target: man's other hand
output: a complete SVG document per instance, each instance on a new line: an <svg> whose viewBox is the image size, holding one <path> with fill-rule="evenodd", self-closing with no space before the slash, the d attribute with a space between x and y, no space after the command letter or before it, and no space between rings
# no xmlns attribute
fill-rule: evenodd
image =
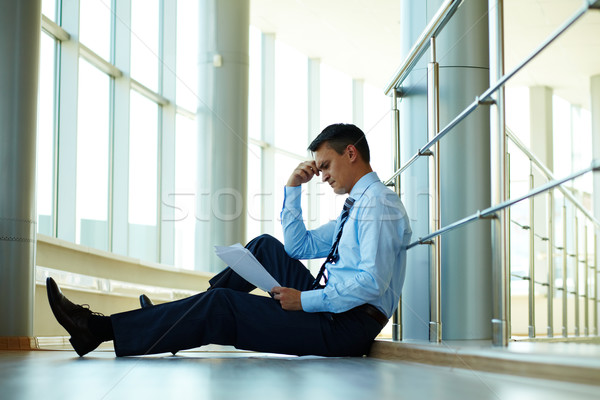
<svg viewBox="0 0 600 400"><path fill-rule="evenodd" d="M292 288L282 287L275 287L270 291L273 295L274 299L278 300L284 310L295 311L302 310L301 297L301 292L297 290Z"/></svg>

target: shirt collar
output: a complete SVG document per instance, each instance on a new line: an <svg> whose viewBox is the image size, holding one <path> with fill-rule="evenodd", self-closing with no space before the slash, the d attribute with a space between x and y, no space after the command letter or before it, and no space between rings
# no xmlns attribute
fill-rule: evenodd
<svg viewBox="0 0 600 400"><path fill-rule="evenodd" d="M380 180L375 172L371 172L366 174L357 181L353 187L349 195L351 197L356 201L362 196L369 186Z"/></svg>

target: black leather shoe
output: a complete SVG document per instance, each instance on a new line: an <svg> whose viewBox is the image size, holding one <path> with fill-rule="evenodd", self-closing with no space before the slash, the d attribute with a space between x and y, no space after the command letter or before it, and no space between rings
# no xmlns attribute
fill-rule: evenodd
<svg viewBox="0 0 600 400"><path fill-rule="evenodd" d="M97 348L102 341L97 338L88 328L88 322L90 315L95 314L88 308L75 304L70 301L63 295L55 281L49 276L46 281L48 300L53 313L58 322L64 327L71 336L70 341L74 349L80 357Z"/></svg>
<svg viewBox="0 0 600 400"><path fill-rule="evenodd" d="M139 299L141 308L145 308L154 306L154 303L144 294L143 294L139 296Z"/></svg>

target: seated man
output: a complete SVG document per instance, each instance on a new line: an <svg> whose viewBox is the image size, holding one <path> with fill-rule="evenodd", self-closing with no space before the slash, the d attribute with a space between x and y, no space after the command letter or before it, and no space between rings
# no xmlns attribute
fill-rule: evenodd
<svg viewBox="0 0 600 400"><path fill-rule="evenodd" d="M176 351L208 344L232 345L239 349L299 355L358 356L367 354L374 339L385 325L397 306L405 275L407 245L411 235L408 218L399 197L383 184L370 166L369 148L364 133L354 125L336 124L324 129L308 148L314 153L314 160L302 162L292 173L285 188L285 199L281 214L285 246L271 236L263 235L253 240L246 246L283 287L273 287L270 297L248 294L254 287L229 268L214 277L207 291L181 300L106 316L99 315L66 299L52 278L47 279L48 298L54 315L71 336L70 341L80 357L95 349L101 342L113 340L116 356L140 355ZM349 194L340 217L314 230L306 230L300 206L301 185L310 181L316 174L338 194ZM322 258L327 257L316 279L298 259Z"/></svg>

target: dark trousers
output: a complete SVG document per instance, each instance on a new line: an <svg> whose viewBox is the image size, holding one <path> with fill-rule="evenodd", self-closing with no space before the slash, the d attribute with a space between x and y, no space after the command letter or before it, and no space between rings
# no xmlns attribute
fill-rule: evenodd
<svg viewBox="0 0 600 400"><path fill-rule="evenodd" d="M211 288L207 291L184 299L147 308L111 315L116 356L139 355L178 351L208 344L232 345L239 349L298 355L347 356L359 356L367 353L373 340L382 328L373 318L359 310L352 310L338 314L283 310L278 301L268 297L248 294L255 287L227 268L210 280ZM279 241L267 234L254 239L246 246L282 286L309 291L314 279L303 263L289 257Z"/></svg>

